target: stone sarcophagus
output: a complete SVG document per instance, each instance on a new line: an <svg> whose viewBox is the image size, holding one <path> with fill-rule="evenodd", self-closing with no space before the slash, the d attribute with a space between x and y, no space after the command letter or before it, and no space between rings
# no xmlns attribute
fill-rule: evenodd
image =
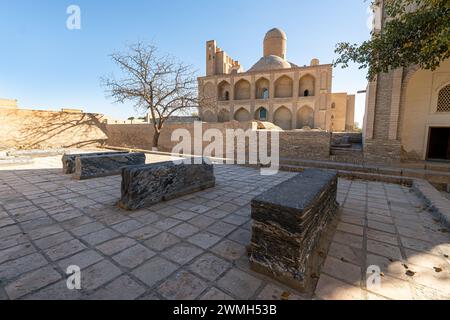
<svg viewBox="0 0 450 320"><path fill-rule="evenodd" d="M336 173L318 170L308 169L303 172L256 197L251 202L253 223L251 244L248 249L251 268L255 271L263 273L300 291L308 291L312 282L311 278L318 275L320 271L320 264L316 258L317 253L322 237L328 229L338 209L336 198L337 192L337 177Z"/></svg>
<svg viewBox="0 0 450 320"><path fill-rule="evenodd" d="M124 168L122 171L121 199L118 204L121 208L128 210L134 210L191 193L213 187L215 186L215 178L212 164L208 164L203 161L199 164L195 164L168 161L170 162L155 163L142 166L135 166Z"/></svg>
<svg viewBox="0 0 450 320"><path fill-rule="evenodd" d="M75 161L75 171L73 175L74 178L81 180L114 175L118 175L121 173L121 169L128 166L145 164L146 157L144 153L127 153L125 154L120 154L100 155L77 157Z"/></svg>
<svg viewBox="0 0 450 320"><path fill-rule="evenodd" d="M95 153L75 154L64 154L62 157L63 173L66 174L73 174L75 171L75 162L77 157L94 156L105 155L122 154L126 154L130 152L124 151L120 151L118 152L103 152Z"/></svg>

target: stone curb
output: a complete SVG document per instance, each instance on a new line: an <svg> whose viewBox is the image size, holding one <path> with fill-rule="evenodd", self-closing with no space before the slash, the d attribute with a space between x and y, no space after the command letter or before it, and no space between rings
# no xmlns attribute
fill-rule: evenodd
<svg viewBox="0 0 450 320"><path fill-rule="evenodd" d="M413 179L412 190L420 197L424 200L427 205L429 210L445 227L450 228L450 201L441 195L430 183L425 180L419 179Z"/></svg>

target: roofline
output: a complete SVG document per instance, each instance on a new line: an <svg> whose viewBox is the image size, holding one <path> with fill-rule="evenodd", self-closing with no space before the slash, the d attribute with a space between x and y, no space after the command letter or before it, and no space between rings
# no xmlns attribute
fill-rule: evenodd
<svg viewBox="0 0 450 320"><path fill-rule="evenodd" d="M284 71L286 72L298 70L304 70L314 68L329 67L334 65L332 64L319 64L321 65L311 66L300 66L284 69L275 69L264 71L249 71L233 74L219 74L207 76L202 76L197 79L202 79L211 78L219 76L225 76L223 77L230 76L243 76L257 74L266 74L272 72L280 72Z"/></svg>

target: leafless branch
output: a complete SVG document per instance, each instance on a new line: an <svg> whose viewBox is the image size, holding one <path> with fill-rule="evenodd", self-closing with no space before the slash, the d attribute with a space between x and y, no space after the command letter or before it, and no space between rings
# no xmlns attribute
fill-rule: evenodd
<svg viewBox="0 0 450 320"><path fill-rule="evenodd" d="M101 82L106 89L108 96L118 103L123 103L130 100L136 108L145 110L150 113L154 130L154 147L157 147L159 135L165 123L169 117L187 110L198 107L199 103L197 91L197 83L195 72L192 67L177 61L169 55L158 55L157 48L153 45L149 45L139 42L128 47L127 53L112 53L111 58L121 72L121 77L117 78L113 75L102 78Z"/></svg>

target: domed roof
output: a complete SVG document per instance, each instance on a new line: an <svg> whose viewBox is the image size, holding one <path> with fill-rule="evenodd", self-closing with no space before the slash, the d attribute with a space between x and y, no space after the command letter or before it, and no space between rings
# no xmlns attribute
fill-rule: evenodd
<svg viewBox="0 0 450 320"><path fill-rule="evenodd" d="M261 58L249 71L264 71L282 69L288 69L292 67L292 66L289 62L285 60L280 57L274 55L270 55Z"/></svg>
<svg viewBox="0 0 450 320"><path fill-rule="evenodd" d="M287 39L287 37L286 33L282 30L278 28L273 28L266 33L265 38L265 39L274 38L278 38Z"/></svg>

